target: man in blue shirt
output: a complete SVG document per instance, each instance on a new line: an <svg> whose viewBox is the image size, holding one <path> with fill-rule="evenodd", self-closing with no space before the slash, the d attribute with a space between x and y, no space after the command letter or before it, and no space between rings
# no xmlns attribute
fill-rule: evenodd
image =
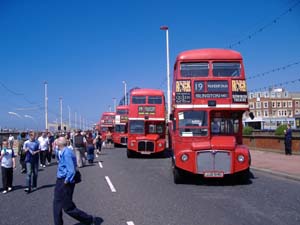
<svg viewBox="0 0 300 225"><path fill-rule="evenodd" d="M35 139L35 134L32 130L29 134L29 140L25 141L24 144L23 148L26 155L25 156L26 169L27 173L26 180L26 184L27 188L25 188L24 192L30 193L32 189L33 190L36 190L37 188L38 167L39 161L39 145L37 141ZM33 180L32 178L31 180L32 176L33 174ZM32 179L32 183L31 185L31 181Z"/></svg>
<svg viewBox="0 0 300 225"><path fill-rule="evenodd" d="M57 157L59 161L58 163L56 184L54 194L53 209L54 221L55 225L63 225L62 210L70 216L84 224L94 224L95 220L93 216L89 215L81 210L77 208L72 199L75 186L74 178L75 176L77 164L76 163L76 158L72 150L67 147L67 140L63 137L59 137L56 142L58 147Z"/></svg>

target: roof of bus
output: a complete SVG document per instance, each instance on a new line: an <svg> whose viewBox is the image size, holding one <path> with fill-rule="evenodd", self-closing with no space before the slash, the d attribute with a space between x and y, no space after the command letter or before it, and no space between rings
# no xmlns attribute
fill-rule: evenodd
<svg viewBox="0 0 300 225"><path fill-rule="evenodd" d="M115 108L118 110L127 109L130 107L127 105L120 105Z"/></svg>
<svg viewBox="0 0 300 225"><path fill-rule="evenodd" d="M217 49L212 48L208 49L198 49L186 51L182 52L177 56L176 61L187 60L195 60L199 59L210 60L218 59L240 60L242 59L242 57L240 53L236 51L227 49Z"/></svg>
<svg viewBox="0 0 300 225"><path fill-rule="evenodd" d="M132 95L164 95L164 94L162 90L152 89L136 89L132 91L131 94Z"/></svg>
<svg viewBox="0 0 300 225"><path fill-rule="evenodd" d="M115 116L113 115L117 114L114 112L104 112L103 111L102 116L109 115Z"/></svg>

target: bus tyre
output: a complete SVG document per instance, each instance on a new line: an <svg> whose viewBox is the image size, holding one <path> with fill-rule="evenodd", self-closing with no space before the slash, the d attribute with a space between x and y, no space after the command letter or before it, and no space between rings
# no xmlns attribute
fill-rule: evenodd
<svg viewBox="0 0 300 225"><path fill-rule="evenodd" d="M173 176L174 182L175 184L179 184L183 183L184 179L183 174L181 170L175 166L173 168Z"/></svg>
<svg viewBox="0 0 300 225"><path fill-rule="evenodd" d="M127 158L133 158L133 154L132 151L131 151L127 149Z"/></svg>
<svg viewBox="0 0 300 225"><path fill-rule="evenodd" d="M235 175L236 182L238 182L240 184L248 184L250 180L250 172L249 168L245 170L240 172Z"/></svg>

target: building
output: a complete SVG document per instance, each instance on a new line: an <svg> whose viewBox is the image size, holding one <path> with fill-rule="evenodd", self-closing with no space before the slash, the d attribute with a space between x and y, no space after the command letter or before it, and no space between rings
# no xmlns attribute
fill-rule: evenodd
<svg viewBox="0 0 300 225"><path fill-rule="evenodd" d="M284 124L290 123L293 128L300 128L299 122L300 116L300 92L294 93L290 93L282 88L273 88L268 91L253 92L249 92L248 97L249 107L250 111L254 114L255 117L252 121L249 117L249 112L244 115L244 124L252 127L256 129L266 130L272 130L276 129L279 125Z"/></svg>

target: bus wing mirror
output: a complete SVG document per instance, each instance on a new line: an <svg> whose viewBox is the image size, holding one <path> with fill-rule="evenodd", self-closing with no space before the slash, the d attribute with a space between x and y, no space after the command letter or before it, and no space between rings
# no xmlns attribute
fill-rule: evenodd
<svg viewBox="0 0 300 225"><path fill-rule="evenodd" d="M169 120L173 121L174 119L174 115L172 114L169 115Z"/></svg>
<svg viewBox="0 0 300 225"><path fill-rule="evenodd" d="M251 113L250 111L249 116L251 119L252 120L253 120L255 116L254 115L252 111Z"/></svg>

